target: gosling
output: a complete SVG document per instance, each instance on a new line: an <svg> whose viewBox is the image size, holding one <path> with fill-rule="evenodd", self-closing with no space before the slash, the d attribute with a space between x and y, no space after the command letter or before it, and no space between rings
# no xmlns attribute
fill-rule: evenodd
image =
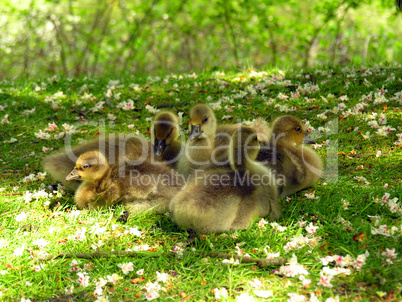
<svg viewBox="0 0 402 302"><path fill-rule="evenodd" d="M201 233L220 232L248 228L254 219L258 217L268 217L272 220L278 219L281 214L275 178L269 168L255 161L259 151L259 145L256 132L248 127L240 126L231 137L229 149L229 163L225 166L210 166L199 175L194 175L184 189L177 194L171 201L169 208L173 215L173 219L178 225Z"/></svg>
<svg viewBox="0 0 402 302"><path fill-rule="evenodd" d="M113 135L113 133L68 149L67 146L64 151L59 151L54 154L46 156L43 160L42 165L45 171L55 180L61 183L68 188L75 191L80 185L80 181L73 180L69 182L65 182L65 177L74 167L78 157L83 154L89 151L102 151L109 160L109 164L113 165L128 159L141 161L149 156L151 145L146 139L139 136L126 136L122 134Z"/></svg>
<svg viewBox="0 0 402 302"><path fill-rule="evenodd" d="M217 125L216 119L212 108L205 104L198 104L190 109L190 118L191 132L189 138L189 142L185 147L185 151L180 158L177 167L179 172L186 177L193 173L194 170L201 170L206 166L210 164L211 154L214 149L214 136L216 131Z"/></svg>
<svg viewBox="0 0 402 302"><path fill-rule="evenodd" d="M172 168L177 168L178 161L180 157L184 151L184 145L178 140L179 134L179 130L178 119L176 115L171 112L167 111L161 111L155 116L153 124L154 144L154 152L156 159L165 163Z"/></svg>
<svg viewBox="0 0 402 302"><path fill-rule="evenodd" d="M174 170L162 165L155 165L147 161L135 164L122 163L119 165L109 165L108 161L104 154L96 150L83 153L78 159L74 168L66 177L64 181L80 180L82 182L75 193L74 201L79 209L101 209L109 207L121 202L125 205L126 209L132 214L137 214L151 209L161 213L166 210L169 202L183 186L183 179Z"/></svg>
<svg viewBox="0 0 402 302"><path fill-rule="evenodd" d="M291 195L298 191L302 190L311 186L318 181L322 174L323 170L323 164L321 159L317 153L304 143L312 143L312 138L306 133L302 123L297 117L287 115L276 118L273 122L268 142L262 145L257 160L273 171L278 181L279 197L283 197Z"/></svg>

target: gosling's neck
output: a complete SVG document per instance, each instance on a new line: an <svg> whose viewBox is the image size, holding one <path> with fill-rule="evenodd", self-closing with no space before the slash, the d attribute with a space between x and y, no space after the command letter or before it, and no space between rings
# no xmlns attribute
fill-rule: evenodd
<svg viewBox="0 0 402 302"><path fill-rule="evenodd" d="M235 140L232 139L230 142L229 149L229 159L230 165L233 170L246 171L250 166L250 164L248 156L244 146L242 145L237 145Z"/></svg>

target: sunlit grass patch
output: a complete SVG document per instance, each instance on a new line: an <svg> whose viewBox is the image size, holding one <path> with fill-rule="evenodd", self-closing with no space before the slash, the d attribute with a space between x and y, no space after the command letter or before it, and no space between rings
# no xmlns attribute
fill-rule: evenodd
<svg viewBox="0 0 402 302"><path fill-rule="evenodd" d="M58 296L72 295L84 301L100 301L102 297L111 301L131 301L135 299L186 300L194 301L220 299L234 301L238 299L278 301L349 301L353 300L372 301L401 298L401 209L402 189L401 148L402 144L401 71L373 68L367 74L362 70L320 70L255 73L220 73L112 78L58 79L54 81L47 79L4 81L0 84L1 153L0 158L0 222L0 292L4 301L27 299L41 301ZM312 187L281 200L283 216L275 223L258 219L246 230L216 234L195 235L182 229L173 222L170 213L148 213L129 217L126 223L116 221L124 206L100 211L76 211L72 194L59 187L48 188L54 182L44 172L40 164L45 155L63 148L69 138L72 145L95 138L105 132L139 133L150 138L150 124L156 109L169 108L181 114L183 138L187 133L188 109L198 101L210 103L220 123L249 121L262 116L268 121L281 114L292 114L301 118L316 140L315 148L326 164L325 177ZM258 259L285 258L290 262L285 265L262 267L252 263L236 263L236 256ZM60 253L85 253L90 258L52 258ZM209 252L221 252L228 256L224 259L209 257ZM103 251L113 256L97 258L94 253ZM138 254L134 257L115 254L130 251Z"/></svg>

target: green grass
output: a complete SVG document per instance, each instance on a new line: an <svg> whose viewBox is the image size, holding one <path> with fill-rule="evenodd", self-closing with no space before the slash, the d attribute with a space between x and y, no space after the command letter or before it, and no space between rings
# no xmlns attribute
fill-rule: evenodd
<svg viewBox="0 0 402 302"><path fill-rule="evenodd" d="M23 298L40 302L53 297L67 295L66 290L82 295L82 301L95 301L96 280L117 274L122 278L115 284L109 282L103 286L103 295L111 301L146 300L145 284L157 281L157 272L168 274L167 283L160 281L159 300L207 301L216 299L212 290L225 288L228 293L227 302L246 294L258 301L297 301L288 294L302 294L307 302L313 292L320 302L332 298L342 301L397 301L401 299L402 277L401 252L402 146L396 134L402 132L402 99L396 95L402 91L402 69L377 67L370 69L269 71L264 75L247 72L221 74L213 73L198 74L196 78L186 75L172 75L111 78L35 79L2 81L0 88L0 122L7 114L9 122L0 124L0 189L0 289L2 301L19 301ZM104 132L140 133L147 136L152 114L145 105L158 106L166 103L177 112L184 112L182 126L185 135L189 107L199 101L214 103L221 101L221 109L215 110L218 120L223 123L264 118L268 121L284 113L284 104L296 110L287 112L307 121L315 128L324 127L328 121L338 122L338 128L331 133L316 133L317 143L322 145L317 151L327 165L326 176L313 187L281 200L283 215L277 222L287 230L277 230L270 224L260 227L257 220L246 230L197 236L193 243L186 245L189 234L174 224L169 214L148 213L138 216L131 216L125 225L116 220L123 207L99 211L76 211L71 194L67 192L25 201L26 190L32 193L44 191L54 182L48 177L23 183L24 177L44 171L39 164L46 153L42 148L63 149L65 141L53 137L63 131L63 124L74 125L76 132L71 136L73 144L93 138ZM295 254L299 263L307 270L311 284L303 286L299 276L289 277L278 274L280 267L261 268L252 264L224 265L221 259L204 257L201 252L219 251L237 255L239 249L255 258L266 258L265 250L289 259ZM369 255L360 270L346 264L351 274L342 273L331 278L332 289L318 284L323 265L320 259L332 255L357 257L367 251ZM73 271L70 257L43 261L37 259L44 253L55 254L59 252L86 253L94 252L93 244L101 251L118 251L135 250L148 245L149 251L139 252L138 257L124 257L81 259ZM379 136L366 119L374 113L386 115L386 126L396 129L385 136ZM279 100L278 93L290 96L300 88L318 84L319 91L303 92L295 99ZM287 251L286 244L299 235L315 240ZM379 201L387 192L399 207L399 211L393 212ZM390 236L372 234L372 229L383 225L393 232ZM118 103L132 99L136 109L127 111L117 108ZM374 103L375 92L382 88L386 89L384 103ZM300 220L319 227L314 235L308 235ZM396 256L389 265L382 253L388 249L395 249ZM133 262L133 271L125 275L117 264ZM78 283L78 271L89 276L88 287ZM367 103L352 116L344 113L362 101ZM258 298L255 290L272 291L273 295L267 298ZM184 250L182 257L169 251L180 245ZM52 137L44 140L35 136L41 130ZM85 237L79 240L76 232L86 227ZM45 238L47 245L39 248L34 242ZM136 227L143 233L140 237L129 232ZM98 102L104 102L104 109L92 110ZM257 290L250 282L256 279L262 283ZM54 131L46 131L51 122L58 126ZM334 111L340 103L344 103L347 109ZM363 95L371 94L372 100L362 100ZM114 88L111 96L106 96L111 84ZM27 219L17 221L23 211ZM223 116L233 116L231 121L223 120ZM363 137L368 131L372 134L368 140ZM306 193L314 193L314 199L307 197ZM15 250L20 248L22 255L15 255ZM143 276L135 273L144 268ZM227 112L227 104L234 112ZM112 113L117 119L107 118ZM383 153L376 157L379 148ZM339 100L346 95L348 100ZM46 89L35 89L37 85ZM284 85L287 79L291 85ZM323 112L327 119L321 119ZM328 160L331 151L334 155Z"/></svg>

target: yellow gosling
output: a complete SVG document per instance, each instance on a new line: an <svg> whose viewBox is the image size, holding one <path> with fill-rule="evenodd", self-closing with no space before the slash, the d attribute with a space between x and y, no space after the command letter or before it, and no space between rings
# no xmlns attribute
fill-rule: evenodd
<svg viewBox="0 0 402 302"><path fill-rule="evenodd" d="M296 192L311 186L318 181L322 174L323 170L323 164L321 159L317 153L304 143L311 142L312 138L306 134L302 122L297 117L286 115L277 118L273 121L269 138L269 142L262 145L257 160L273 170L278 180L278 186L280 197L292 195Z"/></svg>
<svg viewBox="0 0 402 302"><path fill-rule="evenodd" d="M80 155L73 170L64 178L66 182L77 180L82 181L75 193L74 201L79 209L100 209L109 207L121 202L123 202L129 212L135 214L152 209L156 211L161 212L166 210L170 201L182 187L184 183L182 177L173 170L165 166L152 164L147 160L135 164L129 163L122 163L119 165L109 165L108 161L104 155L98 151L90 151Z"/></svg>
<svg viewBox="0 0 402 302"><path fill-rule="evenodd" d="M194 175L186 187L173 198L169 208L172 212L174 221L181 226L201 233L218 232L248 228L254 219L260 217L268 217L272 220L279 218L281 214L275 178L269 168L255 161L259 151L259 144L256 132L251 128L242 126L232 135L229 150L229 157L230 161L227 165L217 167L211 166L204 172Z"/></svg>

